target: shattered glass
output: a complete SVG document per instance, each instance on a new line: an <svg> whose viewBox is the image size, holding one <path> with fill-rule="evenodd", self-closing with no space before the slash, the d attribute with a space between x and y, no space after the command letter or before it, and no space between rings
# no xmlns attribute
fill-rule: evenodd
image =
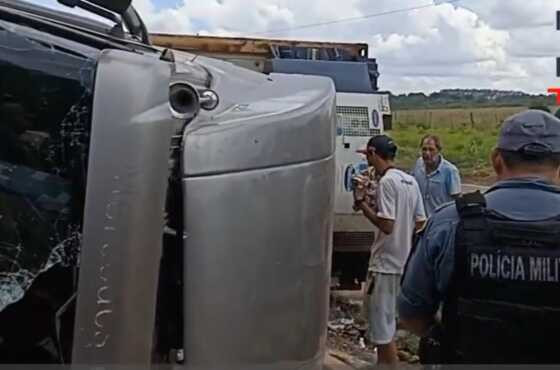
<svg viewBox="0 0 560 370"><path fill-rule="evenodd" d="M0 315L9 306L21 301L31 289L35 280L56 266L77 268L78 263L85 192L86 171L91 117L92 89L96 65L92 50L48 34L0 20ZM61 306L69 297L48 298L54 306ZM57 283L76 285L71 273L66 281ZM0 329L1 337L7 335Z"/></svg>

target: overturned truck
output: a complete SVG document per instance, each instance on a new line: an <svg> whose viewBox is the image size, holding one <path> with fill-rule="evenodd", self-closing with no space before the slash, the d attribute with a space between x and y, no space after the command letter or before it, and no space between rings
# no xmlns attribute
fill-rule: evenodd
<svg viewBox="0 0 560 370"><path fill-rule="evenodd" d="M103 22L18 1L0 1L0 363L149 364L177 364L187 369L321 369L325 343L334 200L336 114L334 84L327 78L255 73L223 61L151 46L145 26L128 0L58 1L103 17Z"/></svg>
<svg viewBox="0 0 560 370"><path fill-rule="evenodd" d="M351 179L356 166L363 162L363 155L356 153L356 149L361 149L371 136L384 133L392 128L392 118L388 92L379 91L378 81L380 75L377 60L369 57L370 51L366 43L351 43L255 38L224 37L177 34L150 34L150 39L154 45L180 50L225 60L245 68L267 74L282 73L300 76L323 76L333 79L336 92L337 134L335 150L336 154L335 208L333 243L332 278L333 287L344 289L361 289L361 284L366 278L371 246L378 231L364 216L352 210L353 198L351 188Z"/></svg>

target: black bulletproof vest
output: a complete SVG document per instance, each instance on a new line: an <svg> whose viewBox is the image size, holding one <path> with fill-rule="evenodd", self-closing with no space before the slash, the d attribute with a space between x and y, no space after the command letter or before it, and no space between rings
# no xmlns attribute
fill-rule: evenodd
<svg viewBox="0 0 560 370"><path fill-rule="evenodd" d="M478 192L464 195L455 202L461 219L456 234L454 275L451 282L449 293L444 302L442 347L446 363L510 364L521 363L560 363L560 347L558 340L560 333L560 216L551 219L535 221L521 221L513 220L487 208L484 196Z"/></svg>

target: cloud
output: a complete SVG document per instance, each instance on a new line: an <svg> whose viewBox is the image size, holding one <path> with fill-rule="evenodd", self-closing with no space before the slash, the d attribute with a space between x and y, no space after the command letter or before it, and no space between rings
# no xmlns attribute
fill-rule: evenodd
<svg viewBox="0 0 560 370"><path fill-rule="evenodd" d="M290 0L224 0L220 1L188 0L177 7L175 15L183 22L181 27L171 27L169 23L150 24L151 15L146 15L149 24L158 31L178 33L200 31L204 34L219 34L310 39L335 41L366 42L370 45L370 54L378 59L381 72L380 87L398 92L417 91L429 92L439 88L466 87L521 89L535 93L544 92L549 85L556 83L554 58L560 54L559 42L552 42L560 36L554 26L555 10L560 8L560 0L471 0L448 4L439 0L440 5L406 12L308 28L300 28L301 25L326 22L343 18L352 18L427 4L409 0L347 1L344 5L334 0L310 0L306 2ZM201 29L191 28L198 22L205 24ZM278 29L278 33L261 33Z"/></svg>
<svg viewBox="0 0 560 370"><path fill-rule="evenodd" d="M554 29L555 16L556 10L560 10L560 0L509 0L505 1L501 0L463 0L459 5L470 9L478 14L482 17L494 28L508 30L520 28L530 28L546 26Z"/></svg>
<svg viewBox="0 0 560 370"><path fill-rule="evenodd" d="M195 33L211 35L248 36L352 42L367 42L370 46L370 56L377 58L381 72L380 87L397 92L421 91L428 92L443 88L467 87L517 89L535 93L544 93L549 85L560 85L555 75L555 57L560 55L560 31L555 30L555 11L560 8L560 0L462 0L450 4L442 0L424 0L347 0L343 2L331 0L178 0L161 2L162 0L132 0L152 32ZM439 5L382 16L371 16L378 13L432 4ZM330 24L307 28L300 26L320 23ZM351 18L349 22L332 23L330 21Z"/></svg>

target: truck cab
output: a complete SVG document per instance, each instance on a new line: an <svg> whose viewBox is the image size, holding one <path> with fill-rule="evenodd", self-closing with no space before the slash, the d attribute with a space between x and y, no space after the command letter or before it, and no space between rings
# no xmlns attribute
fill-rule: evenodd
<svg viewBox="0 0 560 370"><path fill-rule="evenodd" d="M363 156L356 153L356 149L362 148L371 136L383 133L392 128L392 119L388 93L379 91L378 80L380 75L376 59L369 57L368 45L364 43L347 43L294 40L161 34L150 34L152 42L161 47L169 47L221 59L245 68L266 74L281 73L302 77L311 76L323 76L332 80L336 90L336 113L337 117L335 198L334 249L332 275L333 287L345 289L360 289L360 282L365 280L370 249L375 237L376 229L367 219L352 209L352 193L348 186L350 170L363 160Z"/></svg>
<svg viewBox="0 0 560 370"><path fill-rule="evenodd" d="M325 350L334 203L336 116L334 83L326 78L308 76L304 79L284 74L263 75L216 59L153 46L141 18L129 0L59 1L58 7L46 7L19 0L0 0L0 299L0 363L139 365L168 364L187 369L321 369ZM104 21L77 15L77 8Z"/></svg>

